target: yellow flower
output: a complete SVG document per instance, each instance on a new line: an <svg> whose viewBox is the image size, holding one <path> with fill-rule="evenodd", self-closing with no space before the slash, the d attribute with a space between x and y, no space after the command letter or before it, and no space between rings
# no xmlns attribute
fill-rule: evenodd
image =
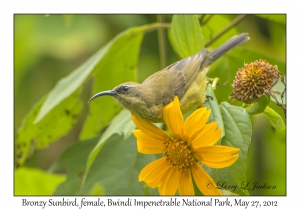
<svg viewBox="0 0 300 210"><path fill-rule="evenodd" d="M176 96L173 102L164 107L163 112L164 121L173 135L173 138L156 126L132 114L132 120L139 129L132 131L137 139L137 143L138 151L145 154L155 154L164 153L163 157L154 161L143 168L139 176L139 181L145 181L150 187L154 188L158 187L158 190L161 195L174 195L177 189L180 195L194 195L194 190L192 177L198 187L204 195L222 195L221 191L217 188L214 182L207 172L197 163L198 161L207 166L213 168L223 168L232 165L238 158L239 149L225 146L213 145L220 139L222 131L220 127L217 131L217 122L206 124L210 114L210 110L207 111L206 108L199 108L188 117L185 122L181 113L179 100Z"/></svg>

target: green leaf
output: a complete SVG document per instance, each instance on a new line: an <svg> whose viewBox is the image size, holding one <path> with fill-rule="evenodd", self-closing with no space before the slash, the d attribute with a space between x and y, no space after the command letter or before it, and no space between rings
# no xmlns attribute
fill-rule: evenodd
<svg viewBox="0 0 300 210"><path fill-rule="evenodd" d="M221 190L222 194L228 196L238 196L238 194L231 192L233 191L227 190Z"/></svg>
<svg viewBox="0 0 300 210"><path fill-rule="evenodd" d="M225 129L225 135L222 140L221 145L233 147L240 148L238 160L232 165L228 167L221 169L215 169L209 168L205 166L204 167L213 178L217 185L222 189L220 186L224 183L227 186L237 186L236 190L231 192L236 193L242 195L249 195L247 190L242 188L241 185L246 179L246 167L247 157L249 146L251 142L252 128L248 113L242 108L230 105L226 102L221 102L220 107Z"/></svg>
<svg viewBox="0 0 300 210"><path fill-rule="evenodd" d="M248 107L245 108L245 109L248 113L249 115L253 115L258 114L263 112L269 103L270 101L270 97L269 95L265 95L260 98L259 99L256 103L254 103Z"/></svg>
<svg viewBox="0 0 300 210"><path fill-rule="evenodd" d="M95 196L95 195L99 196L100 195L104 195L104 190L102 186L98 183L95 183L95 184L92 189L90 193L90 195Z"/></svg>
<svg viewBox="0 0 300 210"><path fill-rule="evenodd" d="M103 147L103 148L98 154L86 177L86 181L82 187L77 194L84 195L90 192L93 187L95 183L99 183L103 188L105 195L144 195L145 191L144 187L144 183L138 181L138 176L142 168L144 167L152 161L156 159L155 155L144 155L137 152L136 138L132 135L124 142L123 137L117 134L114 134L109 138L107 142Z"/></svg>
<svg viewBox="0 0 300 210"><path fill-rule="evenodd" d="M280 115L268 106L267 106L263 113L268 119L271 124L275 129L281 137L285 137L286 135L286 126L283 120Z"/></svg>
<svg viewBox="0 0 300 210"><path fill-rule="evenodd" d="M35 120L34 123L38 122L46 116L55 107L60 103L67 98L69 98L71 94L75 92L82 87L85 82L94 74L101 70L105 72L105 66L110 60L114 55L117 52L123 47L122 43L128 42L132 39L135 39L136 36L142 36L145 30L152 25L145 25L143 26L137 27L126 30L118 35L98 51L85 62L66 77L60 80L49 94L45 102L41 108L38 115Z"/></svg>
<svg viewBox="0 0 300 210"><path fill-rule="evenodd" d="M54 191L58 184L59 184L65 180L65 176L63 175L53 174L47 173L41 170L23 167L22 167L15 170L14 181L14 194L18 196L27 196L31 195L38 196L47 196L52 195Z"/></svg>
<svg viewBox="0 0 300 210"><path fill-rule="evenodd" d="M201 28L196 15L173 15L172 24L171 28L169 31L169 38L174 50L181 58L185 58L189 56L193 55L197 53L204 48L204 39L203 37Z"/></svg>
<svg viewBox="0 0 300 210"><path fill-rule="evenodd" d="M109 138L115 134L116 134L125 140L126 139L131 135L132 131L135 127L134 123L132 121L130 116L130 112L124 109L122 111L118 113L109 126L102 135L96 146L94 147L93 151L89 155L86 167L86 174L85 172L83 183L85 182L85 179L88 173L90 168L94 161L96 157L104 145L108 140Z"/></svg>
<svg viewBox="0 0 300 210"><path fill-rule="evenodd" d="M67 149L51 167L48 171L53 172L58 171L63 169L66 170L67 175L67 179L62 183L58 186L54 194L55 195L76 195L80 188L82 180L84 174L89 153L90 153L96 144L99 139L95 138L90 140L84 141L80 141L76 143Z"/></svg>
<svg viewBox="0 0 300 210"><path fill-rule="evenodd" d="M143 186L148 189L149 193L149 194L144 193L144 195L159 196L160 195L158 191L158 188L152 188L150 187L146 184Z"/></svg>
<svg viewBox="0 0 300 210"><path fill-rule="evenodd" d="M212 110L210 117L208 122L218 122L218 126L217 128L221 127L222 129L222 134L221 139L225 134L225 132L224 125L218 102L213 90L211 84L208 84L207 87L206 92L206 96L208 96L203 105L205 107ZM212 98L212 99L210 98L211 96Z"/></svg>
<svg viewBox="0 0 300 210"><path fill-rule="evenodd" d="M17 164L22 165L32 154L36 149L40 149L46 147L51 143L55 141L61 137L67 134L73 126L77 120L77 116L79 113L82 107L81 103L77 100L78 96L78 92L76 92L70 96L68 100L64 100L61 104L53 109L51 115L48 115L36 124L33 123L42 105L46 98L41 99L28 114L18 131L17 135L16 146L16 150Z"/></svg>
<svg viewBox="0 0 300 210"><path fill-rule="evenodd" d="M283 15L278 14L274 15L275 14L257 14L257 16L265 19L273 21L286 25L286 15L282 14Z"/></svg>
<svg viewBox="0 0 300 210"><path fill-rule="evenodd" d="M194 178L193 180L193 184L195 195L196 196L204 196L202 192L200 190L196 184ZM204 168L205 170L205 165Z"/></svg>
<svg viewBox="0 0 300 210"><path fill-rule="evenodd" d="M110 56L108 61L102 66L100 70L95 77L93 83L94 84L93 93L111 89L121 83L131 81L133 82L136 81L136 66L138 61L138 57L143 36L143 34L138 34L140 35L129 38L123 38L114 43L114 47L110 50L109 54ZM100 97L93 101L89 104L90 108L90 112L84 124L83 129L80 135L80 139L88 139L93 137L121 110L121 106L114 99L107 97Z"/></svg>

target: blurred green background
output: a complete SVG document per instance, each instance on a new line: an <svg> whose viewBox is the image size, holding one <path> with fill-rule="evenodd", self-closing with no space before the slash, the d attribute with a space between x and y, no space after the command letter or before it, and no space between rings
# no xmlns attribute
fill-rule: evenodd
<svg viewBox="0 0 300 210"><path fill-rule="evenodd" d="M34 104L50 91L61 78L66 76L85 61L99 49L119 33L130 27L156 22L158 15L14 15L14 128L16 137L17 129L22 125L22 120L30 110ZM240 23L224 35L226 39L237 33L248 32L252 40L245 44L250 51L239 54L241 62L236 64L238 69L226 69L226 61L222 59L214 63L208 76L213 77L220 76L220 83L229 83L224 87L218 87L215 93L219 102L224 101L233 102L227 98L232 90L231 85L236 71L243 66L244 62L251 62L257 59L265 59L274 65L278 65L280 71L286 75L286 34L285 15L276 15L272 18L261 15L247 15ZM278 136L264 115L261 114L251 118L253 125L253 134L248 156L247 169L247 180L253 182L258 181L262 184L276 185L276 190L257 190L249 191L250 195L286 195L286 141ZM47 171L63 152L77 141L85 118L89 112L86 103L91 96L91 81L86 84L80 97L83 102L83 109L79 116L76 124L68 134L46 148L36 151L25 164L25 166ZM156 30L145 34L139 56L137 76L139 83L156 71L162 69L159 53L158 35ZM239 15L205 15L209 19L203 28L205 43L228 25ZM180 58L175 54L168 40L166 44L167 56L167 65L176 61ZM283 111L271 101L270 106L284 118ZM163 15L164 22L171 22L173 15ZM215 47L221 44L223 40L218 40L209 47ZM32 177L23 176L23 182ZM235 54L228 54L229 59ZM242 105L235 101L234 105ZM64 169L59 173L64 174ZM57 179L62 180L59 176Z"/></svg>

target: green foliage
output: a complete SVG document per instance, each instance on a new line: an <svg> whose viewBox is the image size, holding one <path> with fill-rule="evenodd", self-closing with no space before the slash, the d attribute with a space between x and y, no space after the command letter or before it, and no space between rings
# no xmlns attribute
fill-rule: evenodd
<svg viewBox="0 0 300 210"><path fill-rule="evenodd" d="M51 115L48 115L36 124L33 122L37 115L41 107L45 100L44 98L39 101L34 107L28 115L24 121L22 127L18 131L18 136L16 142L17 165L22 165L26 159L30 157L34 151L34 150L39 149L46 147L51 143L55 141L59 138L68 133L76 121L77 120L77 116L81 109L81 104L78 100L78 93L76 92L70 96L69 100L65 100L61 102L59 106L55 107L52 111Z"/></svg>
<svg viewBox="0 0 300 210"><path fill-rule="evenodd" d="M210 24L206 24L202 25L202 29L205 42L207 42L210 40L219 33L227 26L229 26L231 22L229 18L223 15L214 15L210 18L209 23ZM237 35L238 33L243 32L236 29L238 28L234 27L231 27L228 31L219 38L209 45L209 48L213 48L213 49L219 46L233 36ZM211 28L211 26L212 25L215 27ZM226 55L223 56L227 57Z"/></svg>
<svg viewBox="0 0 300 210"><path fill-rule="evenodd" d="M105 56L97 66L98 72L93 81L94 83L93 94L105 90L111 89L115 86L123 82L130 81L136 81L136 67L141 43L143 36L143 32L146 28L144 25L143 27L135 28L128 30L121 34L115 39L111 41L112 45L108 50L104 51ZM87 139L95 136L113 117L121 108L115 100L106 98L105 104L103 101L98 99L89 104L90 108L90 112L83 127L80 138L83 139Z"/></svg>
<svg viewBox="0 0 300 210"><path fill-rule="evenodd" d="M212 78L216 77L220 78L219 83L221 84L225 84L227 83L232 84L237 71L243 67L245 63L250 63L256 60L262 59L267 60L270 64L278 66L279 71L285 74L286 70L285 61L280 59L276 58L276 55L270 54L265 53L257 50L258 49L253 49L246 46L249 43L253 44L252 39L250 33L250 38L249 42L235 48L227 53L223 56L216 62L212 64L210 70L207 75ZM233 89L230 85L226 85L226 86L218 88L214 91L217 96L219 101L228 101L228 95L232 94ZM238 104L238 102L235 104L242 105L242 103Z"/></svg>
<svg viewBox="0 0 300 210"><path fill-rule="evenodd" d="M40 102L28 116L24 121L24 126L18 131L17 148L17 163L20 165L24 163L26 159L30 156L36 145L37 149L45 147L67 133L71 129L73 124L76 122L77 116L81 109L81 105L77 100L78 95L86 81L93 75L99 71L96 87L108 87L107 77L126 79L131 79L135 80L135 66L137 59L138 52L143 33L150 26L143 26L130 29L120 34L97 52L89 59L65 78L61 79L49 94L46 99ZM116 102L112 101L104 106L105 110L105 114L100 114L102 106L97 106L97 102L92 104L92 112L89 116L83 130L82 138L89 138L94 136L120 109ZM122 77L112 77L120 73L119 68L124 70ZM114 84L118 83L120 79L115 80ZM103 116L99 118L96 116Z"/></svg>
<svg viewBox="0 0 300 210"><path fill-rule="evenodd" d="M286 127L284 122L280 115L271 108L267 106L263 113L264 113L265 117L266 116L273 127L280 136L281 137L285 137L286 135Z"/></svg>
<svg viewBox="0 0 300 210"><path fill-rule="evenodd" d="M93 195L98 196L96 195L100 196L98 195L104 195L104 190L102 186L101 187L99 183L95 183L95 184L91 190L90 193L90 195L95 196Z"/></svg>
<svg viewBox="0 0 300 210"><path fill-rule="evenodd" d="M282 82L280 78L277 83L272 87L272 94L277 98L278 102L283 103L281 104L286 104L286 93L284 93L284 92L286 88L286 87L283 82ZM277 102L276 101L272 96L271 99L273 102ZM284 78L285 80L285 75Z"/></svg>
<svg viewBox="0 0 300 210"><path fill-rule="evenodd" d="M52 195L58 184L59 184L65 180L65 175L51 174L38 169L34 169L25 167L21 167L23 168L20 168L15 171L14 180L14 195L19 196L27 196L42 195L47 196Z"/></svg>
<svg viewBox="0 0 300 210"><path fill-rule="evenodd" d="M142 168L155 159L155 155L144 155L137 152L136 139L132 134L125 142L121 135L115 134L108 137L107 141L95 159L91 166L87 175L86 181L82 187L80 187L81 180L87 159L89 153L97 141L96 139L79 142L74 145L64 153L52 169L54 171L58 170L66 167L68 176L66 181L57 188L55 195L89 195L93 194L114 195L144 195L144 183L140 183L137 181L139 172Z"/></svg>
<svg viewBox="0 0 300 210"><path fill-rule="evenodd" d="M218 102L216 97L212 89L211 83L207 85L206 94L207 98L203 105L203 106L209 108L207 109L211 109L211 114L209 120L209 122L218 122L218 126L217 128L221 127L222 129L222 133L221 137L222 139L225 134L225 130L223 121L222 116L220 111Z"/></svg>
<svg viewBox="0 0 300 210"><path fill-rule="evenodd" d="M244 182L246 182L246 163L248 151L251 142L252 128L248 113L242 108L230 105L226 102L222 102L220 105L220 109L225 129L225 135L221 141L221 145L233 147L240 148L238 160L232 165L226 168L222 169L213 169L205 167L208 172L213 178L217 185L220 189L223 183L226 186L237 186L235 193L242 195L249 195L247 189L243 189L242 184Z"/></svg>
<svg viewBox="0 0 300 210"><path fill-rule="evenodd" d="M275 15L265 14L261 15L263 14L258 14L257 16L265 19L277 22L285 25L286 23L286 15L282 14L283 15Z"/></svg>
<svg viewBox="0 0 300 210"><path fill-rule="evenodd" d="M65 168L67 174L67 178L65 182L61 183L57 188L54 195L76 195L80 188L82 181L88 156L96 144L98 140L97 138L85 141L80 141L70 147L64 152L50 169L50 171L54 172ZM90 194L87 191L86 194Z"/></svg>
<svg viewBox="0 0 300 210"><path fill-rule="evenodd" d="M102 135L97 144L94 148L92 152L90 154L88 158L86 169L85 178L90 168L99 152L107 141L115 134L117 134L120 138L125 140L126 139L130 136L132 131L135 127L135 126L131 120L129 112L123 109L112 121L110 125L105 131Z"/></svg>
<svg viewBox="0 0 300 210"><path fill-rule="evenodd" d="M152 161L156 159L154 155L145 155L138 153L136 143L136 138L132 135L124 141L123 137L119 135L115 134L109 138L99 154L95 159L87 175L86 180L82 188L80 189L79 194L84 194L91 189L95 182L99 182L103 188L106 195L144 195L144 191L143 182L138 182L138 175L142 168Z"/></svg>
<svg viewBox="0 0 300 210"><path fill-rule="evenodd" d="M174 15L172 21L172 25L170 30L169 31L169 38L174 50L180 56L178 57L184 58L195 54L199 52L204 46L204 39L202 33L202 31L197 18L196 15Z"/></svg>
<svg viewBox="0 0 300 210"><path fill-rule="evenodd" d="M38 115L35 120L35 123L39 122L43 118L55 107L61 102L69 97L73 93L77 91L92 75L97 73L101 69L109 62L113 61L114 55L117 52L128 42L133 39L137 36L142 36L142 34L147 27L148 26L139 27L127 30L120 34L111 41L97 52L89 59L75 70L67 77L60 80L54 88L50 93L42 107ZM130 66L129 69L134 70L134 67ZM132 58L135 60L135 57ZM137 40L140 41L140 39Z"/></svg>
<svg viewBox="0 0 300 210"><path fill-rule="evenodd" d="M265 95L263 96L256 102L245 108L249 115L253 115L258 114L263 112L268 105L270 101L270 97L269 95Z"/></svg>

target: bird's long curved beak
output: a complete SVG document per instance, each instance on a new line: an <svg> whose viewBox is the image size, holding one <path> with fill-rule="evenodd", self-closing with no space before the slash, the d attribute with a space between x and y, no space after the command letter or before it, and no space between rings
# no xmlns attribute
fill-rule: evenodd
<svg viewBox="0 0 300 210"><path fill-rule="evenodd" d="M112 95L117 95L117 92L113 90L108 90L110 91L104 91L96 94L89 99L88 103L92 100L100 96L107 95L114 96Z"/></svg>

